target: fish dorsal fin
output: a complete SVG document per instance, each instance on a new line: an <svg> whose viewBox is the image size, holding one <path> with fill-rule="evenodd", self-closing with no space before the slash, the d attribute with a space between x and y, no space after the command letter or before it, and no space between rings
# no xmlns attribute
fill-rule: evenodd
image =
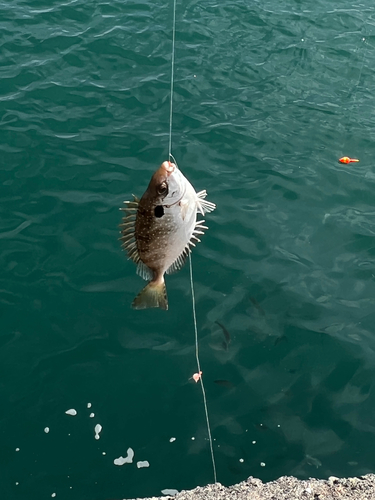
<svg viewBox="0 0 375 500"><path fill-rule="evenodd" d="M124 216L120 225L122 237L121 235L120 239L122 242L122 247L127 251L128 257L134 261L137 265L141 262L139 256L135 238L135 224L136 216L138 208L139 200L136 196L133 195L134 201L124 201L125 207L119 209L125 212L125 216ZM141 265L138 272L142 277L146 275L146 272Z"/></svg>
<svg viewBox="0 0 375 500"><path fill-rule="evenodd" d="M198 211L203 215L207 212L211 212L216 209L216 205L215 204L204 199L207 195L206 189L197 193L197 198L196 202Z"/></svg>

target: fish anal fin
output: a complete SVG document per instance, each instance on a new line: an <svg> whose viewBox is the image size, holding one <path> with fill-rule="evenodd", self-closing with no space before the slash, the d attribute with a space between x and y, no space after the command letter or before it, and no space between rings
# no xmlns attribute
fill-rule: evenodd
<svg viewBox="0 0 375 500"><path fill-rule="evenodd" d="M144 264L140 259L137 266L137 274L146 280L151 280L153 277L153 273L149 267Z"/></svg>
<svg viewBox="0 0 375 500"><path fill-rule="evenodd" d="M168 310L168 302L165 283L164 281L161 283L155 283L151 281L141 291L133 301L132 306L135 309L162 308L160 309Z"/></svg>
<svg viewBox="0 0 375 500"><path fill-rule="evenodd" d="M171 265L167 270L166 273L168 274L172 274L180 270L184 265L188 256L190 251L190 247L186 247L180 255Z"/></svg>

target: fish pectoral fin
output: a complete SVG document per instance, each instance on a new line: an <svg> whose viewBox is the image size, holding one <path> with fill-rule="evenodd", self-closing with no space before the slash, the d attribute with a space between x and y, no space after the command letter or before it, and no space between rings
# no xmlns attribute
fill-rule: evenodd
<svg viewBox="0 0 375 500"><path fill-rule="evenodd" d="M156 284L152 281L143 289L133 301L132 306L135 309L141 309L154 308L158 307L165 310L168 310L168 303L165 282L160 283Z"/></svg>
<svg viewBox="0 0 375 500"><path fill-rule="evenodd" d="M189 203L185 201L185 202L180 201L181 214L182 220L185 220L186 215L189 207Z"/></svg>

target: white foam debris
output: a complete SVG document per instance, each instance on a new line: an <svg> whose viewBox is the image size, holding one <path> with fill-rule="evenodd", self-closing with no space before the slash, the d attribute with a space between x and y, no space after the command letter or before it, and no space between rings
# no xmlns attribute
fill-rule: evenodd
<svg viewBox="0 0 375 500"><path fill-rule="evenodd" d="M279 424L276 426L279 428L282 426Z"/></svg>
<svg viewBox="0 0 375 500"><path fill-rule="evenodd" d="M174 489L164 489L160 491L163 495L167 495L174 496L178 494L179 492L178 490Z"/></svg>
<svg viewBox="0 0 375 500"><path fill-rule="evenodd" d="M56 497L56 493L52 493L51 496L52 497Z"/></svg>
<svg viewBox="0 0 375 500"><path fill-rule="evenodd" d="M127 457L125 457L125 458L121 456L118 458L114 460L114 464L120 466L126 463L131 463L133 462L134 452L132 449L133 448L128 448L127 453Z"/></svg>
<svg viewBox="0 0 375 500"><path fill-rule="evenodd" d="M240 457L239 462L243 463L245 461L243 460L245 459L241 458Z"/></svg>
<svg viewBox="0 0 375 500"><path fill-rule="evenodd" d="M50 430L49 427L45 427L44 430L44 432L48 434Z"/></svg>
<svg viewBox="0 0 375 500"><path fill-rule="evenodd" d="M20 451L20 448L16 448L15 450L16 452Z"/></svg>
<svg viewBox="0 0 375 500"><path fill-rule="evenodd" d="M19 482L16 482L15 485L19 485Z"/></svg>
<svg viewBox="0 0 375 500"><path fill-rule="evenodd" d="M264 462L260 462L260 466L263 467L265 467L266 464Z"/></svg>
<svg viewBox="0 0 375 500"><path fill-rule="evenodd" d="M177 440L176 439L175 437L171 437L169 441L169 442L173 442Z"/></svg>
<svg viewBox="0 0 375 500"><path fill-rule="evenodd" d="M195 440L195 437L192 437L191 440Z"/></svg>
<svg viewBox="0 0 375 500"><path fill-rule="evenodd" d="M252 440L252 444L256 444L256 443L255 439L253 442Z"/></svg>
<svg viewBox="0 0 375 500"><path fill-rule="evenodd" d="M95 414L94 413L90 413L89 417L92 418L96 417L95 416Z"/></svg>
<svg viewBox="0 0 375 500"><path fill-rule="evenodd" d="M77 411L74 409L70 409L65 412L65 413L72 416L76 416L77 415Z"/></svg>
<svg viewBox="0 0 375 500"><path fill-rule="evenodd" d="M95 438L96 440L100 439L100 435L99 435L102 430L102 426L100 424L96 424L95 429Z"/></svg>
<svg viewBox="0 0 375 500"><path fill-rule="evenodd" d="M106 452L102 452L102 455L106 455Z"/></svg>
<svg viewBox="0 0 375 500"><path fill-rule="evenodd" d="M92 404L91 403L87 403L87 408L91 408Z"/></svg>
<svg viewBox="0 0 375 500"><path fill-rule="evenodd" d="M148 461L138 461L137 464L137 468L142 468L149 467L150 465Z"/></svg>

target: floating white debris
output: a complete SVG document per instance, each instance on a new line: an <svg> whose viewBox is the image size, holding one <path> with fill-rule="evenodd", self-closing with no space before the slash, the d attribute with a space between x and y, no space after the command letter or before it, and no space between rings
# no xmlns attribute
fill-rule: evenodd
<svg viewBox="0 0 375 500"><path fill-rule="evenodd" d="M91 408L92 404L91 403L87 403L87 408Z"/></svg>
<svg viewBox="0 0 375 500"><path fill-rule="evenodd" d="M265 467L266 464L263 462L262 463L261 461L260 466Z"/></svg>
<svg viewBox="0 0 375 500"><path fill-rule="evenodd" d="M252 444L256 444L256 441L252 441Z"/></svg>
<svg viewBox="0 0 375 500"><path fill-rule="evenodd" d="M52 493L51 496L52 497L56 497L56 493Z"/></svg>
<svg viewBox="0 0 375 500"><path fill-rule="evenodd" d="M279 423L277 426L279 429L281 427Z"/></svg>
<svg viewBox="0 0 375 500"><path fill-rule="evenodd" d="M20 451L20 448L16 448L15 450L16 452Z"/></svg>
<svg viewBox="0 0 375 500"><path fill-rule="evenodd" d="M195 437L192 437L191 440L195 440Z"/></svg>
<svg viewBox="0 0 375 500"><path fill-rule="evenodd" d="M179 492L178 490L174 489L164 489L160 491L163 495L167 495L174 496L178 494Z"/></svg>
<svg viewBox="0 0 375 500"><path fill-rule="evenodd" d="M138 461L137 464L137 468L140 468L149 467L149 465L150 465L148 461Z"/></svg>
<svg viewBox="0 0 375 500"><path fill-rule="evenodd" d="M100 435L99 435L102 430L102 426L100 424L96 424L95 429L95 438L96 440L100 439Z"/></svg>
<svg viewBox="0 0 375 500"><path fill-rule="evenodd" d="M19 482L14 483L17 485L19 485Z"/></svg>
<svg viewBox="0 0 375 500"><path fill-rule="evenodd" d="M106 452L102 452L102 455L106 455Z"/></svg>
<svg viewBox="0 0 375 500"><path fill-rule="evenodd" d="M177 440L176 439L175 437L171 437L169 441L169 442L173 442Z"/></svg>
<svg viewBox="0 0 375 500"><path fill-rule="evenodd" d="M243 463L245 461L243 460L245 459L241 458L240 457L239 462Z"/></svg>
<svg viewBox="0 0 375 500"><path fill-rule="evenodd" d="M127 453L127 457L125 457L125 458L121 456L118 458L114 460L114 464L120 466L126 463L131 463L133 462L134 452L131 448L128 448Z"/></svg>
<svg viewBox="0 0 375 500"><path fill-rule="evenodd" d="M65 413L72 416L76 416L77 415L77 411L74 409L70 409L65 412Z"/></svg>
<svg viewBox="0 0 375 500"><path fill-rule="evenodd" d="M94 413L90 413L89 417L90 415L90 418L94 418L95 416L95 414Z"/></svg>
<svg viewBox="0 0 375 500"><path fill-rule="evenodd" d="M44 430L44 432L48 434L50 430L49 427L45 427Z"/></svg>

